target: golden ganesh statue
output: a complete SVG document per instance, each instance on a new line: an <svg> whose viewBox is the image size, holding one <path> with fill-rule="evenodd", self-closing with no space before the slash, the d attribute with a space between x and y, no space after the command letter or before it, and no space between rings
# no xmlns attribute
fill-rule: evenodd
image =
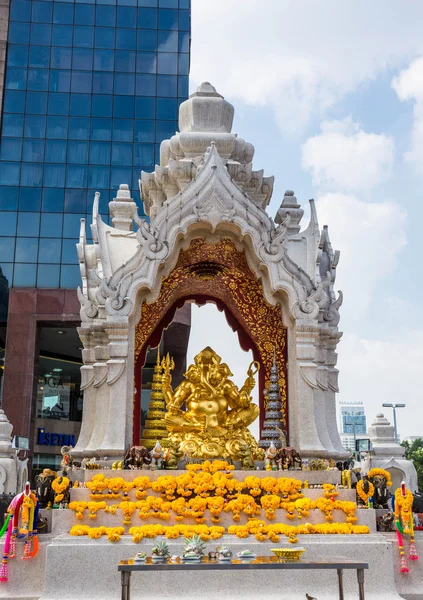
<svg viewBox="0 0 423 600"><path fill-rule="evenodd" d="M170 363L163 360L164 373L162 380L162 387L167 409L165 419L169 435L168 439L173 443L180 444L181 451L194 458L223 458L240 459L246 446L249 446L255 459L263 459L263 453L247 427L259 416L259 407L252 402L251 393L255 384L254 376L259 370L259 363L254 362L250 365L245 382L240 390L229 378L232 374L229 368L209 346L194 357L195 364L190 365L184 376L185 380L173 391L171 386Z"/></svg>

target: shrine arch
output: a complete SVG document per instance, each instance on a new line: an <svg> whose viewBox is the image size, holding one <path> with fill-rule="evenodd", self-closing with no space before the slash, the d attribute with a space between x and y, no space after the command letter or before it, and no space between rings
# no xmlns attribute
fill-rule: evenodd
<svg viewBox="0 0 423 600"><path fill-rule="evenodd" d="M193 301L200 305L213 301L219 310L224 312L229 325L238 335L241 348L245 350L252 350L254 358L261 364L258 391L260 414L260 427L264 414L264 391L269 382L270 370L275 352L279 371L282 405L282 426L288 433L287 362L287 330L283 324L281 304L270 305L264 296L262 284L250 270L244 253L236 248L232 239L223 237L215 244L200 238L193 239L186 250L181 250L176 264L167 277L162 280L158 297L151 303L144 302L141 307L141 314L135 327L134 364L135 394L133 408L133 443L139 443L140 434L141 382L141 370L149 346L156 347L159 343L163 332L172 321L176 310L181 307L188 301Z"/></svg>

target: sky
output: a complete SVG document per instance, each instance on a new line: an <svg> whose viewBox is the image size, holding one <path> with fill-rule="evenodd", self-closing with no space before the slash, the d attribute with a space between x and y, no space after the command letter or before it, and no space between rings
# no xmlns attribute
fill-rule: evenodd
<svg viewBox="0 0 423 600"><path fill-rule="evenodd" d="M399 437L423 435L423 408L420 373L423 367L423 325L420 321L422 297L423 148L423 3L412 0L344 0L212 0L192 0L191 92L203 81L210 81L235 108L234 131L255 146L254 168L275 176L275 186L268 212L274 218L286 189L293 189L305 212L301 228L307 227L309 198L315 198L320 226L328 225L333 248L341 250L335 289L345 292L339 327L344 334L338 348L340 401L363 401L369 425L380 411L392 421L392 409L382 407L382 403L406 403L406 407L397 411ZM228 362L237 384L241 385L251 357L239 349L237 337L228 327L224 317L212 304L193 308L188 360L209 344Z"/></svg>

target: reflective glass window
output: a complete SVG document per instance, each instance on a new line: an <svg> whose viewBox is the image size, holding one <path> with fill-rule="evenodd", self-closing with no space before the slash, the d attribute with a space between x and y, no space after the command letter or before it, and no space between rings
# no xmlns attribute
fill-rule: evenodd
<svg viewBox="0 0 423 600"><path fill-rule="evenodd" d="M6 278L9 283L12 282L13 278L14 265L11 263L3 263L2 266L3 274Z"/></svg>
<svg viewBox="0 0 423 600"><path fill-rule="evenodd" d="M167 97L177 96L177 81L178 81L177 77L172 76L168 75L159 75L157 78L157 95L160 96L169 96Z"/></svg>
<svg viewBox="0 0 423 600"><path fill-rule="evenodd" d="M42 288L55 288L59 287L60 267L61 266L57 265L39 264L37 270L37 287Z"/></svg>
<svg viewBox="0 0 423 600"><path fill-rule="evenodd" d="M63 214L41 213L40 237L44 237L57 238L61 238L62 234L63 218ZM54 200L56 197L56 190L48 190ZM43 194L43 210L44 208L44 202L45 198Z"/></svg>
<svg viewBox="0 0 423 600"><path fill-rule="evenodd" d="M2 212L0 220L0 235L5 237L14 236L16 235L17 213L15 212ZM0 163L0 171L2 165Z"/></svg>
<svg viewBox="0 0 423 600"><path fill-rule="evenodd" d="M22 136L24 124L24 116L19 114L3 114L2 132L3 136L17 137Z"/></svg>
<svg viewBox="0 0 423 600"><path fill-rule="evenodd" d="M179 76L178 79L178 96L181 97L187 97L189 92L189 80L187 76Z"/></svg>
<svg viewBox="0 0 423 600"><path fill-rule="evenodd" d="M76 245L79 240L77 239L62 239L62 263L75 263L77 260L77 256Z"/></svg>
<svg viewBox="0 0 423 600"><path fill-rule="evenodd" d="M137 24L137 9L128 7L117 7L117 26L124 28L136 28Z"/></svg>
<svg viewBox="0 0 423 600"><path fill-rule="evenodd" d="M31 46L29 54L29 66L32 67L48 68L49 66L50 53L50 49L46 46Z"/></svg>
<svg viewBox="0 0 423 600"><path fill-rule="evenodd" d="M158 119L177 120L177 104L176 99L170 98L158 98L156 102L156 115Z"/></svg>
<svg viewBox="0 0 423 600"><path fill-rule="evenodd" d="M17 210L18 206L19 187L4 186L0 186L0 211L12 211Z"/></svg>
<svg viewBox="0 0 423 600"><path fill-rule="evenodd" d="M49 24L37 24L33 23L31 26L30 39L30 43L34 45L50 45L51 41L52 31L52 26Z"/></svg>
<svg viewBox="0 0 423 600"><path fill-rule="evenodd" d="M71 72L63 70L50 70L50 78L49 87L50 91L57 92L70 92L70 76Z"/></svg>
<svg viewBox="0 0 423 600"><path fill-rule="evenodd" d="M66 171L66 186L69 188L82 188L86 187L87 183L87 168L84 166L67 166Z"/></svg>
<svg viewBox="0 0 423 600"><path fill-rule="evenodd" d="M116 94L129 95L133 95L135 87L135 75L127 73L121 73L117 72L115 75L115 83L114 85Z"/></svg>
<svg viewBox="0 0 423 600"><path fill-rule="evenodd" d="M43 92L28 92L26 99L26 112L34 114L45 114L47 110L47 93Z"/></svg>
<svg viewBox="0 0 423 600"><path fill-rule="evenodd" d="M158 10L158 29L171 30L178 29L178 10Z"/></svg>
<svg viewBox="0 0 423 600"><path fill-rule="evenodd" d="M86 190L76 189L65 189L65 207L64 209L66 213L78 213L86 210Z"/></svg>
<svg viewBox="0 0 423 600"><path fill-rule="evenodd" d="M22 68L8 68L6 71L6 89L23 90L26 88L27 74L27 70Z"/></svg>
<svg viewBox="0 0 423 600"><path fill-rule="evenodd" d="M79 265L73 266L75 265L64 265L61 269L61 273L60 286L64 288L71 288L75 289L81 282L81 277L80 272Z"/></svg>
<svg viewBox="0 0 423 600"><path fill-rule="evenodd" d="M96 190L108 188L109 184L110 171L109 167L94 166L90 166L89 169L88 185Z"/></svg>
<svg viewBox="0 0 423 600"><path fill-rule="evenodd" d="M77 93L90 93L92 86L92 73L83 71L72 71L71 91Z"/></svg>
<svg viewBox="0 0 423 600"><path fill-rule="evenodd" d="M179 57L179 62L178 71L179 75L188 75L189 73L189 55L187 54L180 54Z"/></svg>
<svg viewBox="0 0 423 600"><path fill-rule="evenodd" d="M54 4L53 23L62 25L71 24L73 23L74 11L74 4L68 4L56 2Z"/></svg>
<svg viewBox="0 0 423 600"><path fill-rule="evenodd" d="M50 65L52 68L69 69L71 66L72 52L70 48L60 47L51 47L51 56Z"/></svg>
<svg viewBox="0 0 423 600"><path fill-rule="evenodd" d="M157 35L156 31L150 30L138 30L137 35L137 50L142 51L155 51L157 44Z"/></svg>
<svg viewBox="0 0 423 600"><path fill-rule="evenodd" d="M89 139L90 125L90 119L86 118L69 118L69 130L68 135L69 139L81 139L79 140Z"/></svg>
<svg viewBox="0 0 423 600"><path fill-rule="evenodd" d="M93 62L93 50L86 48L73 48L73 59L72 68L76 70L92 70Z"/></svg>
<svg viewBox="0 0 423 600"><path fill-rule="evenodd" d="M161 74L170 74L177 75L178 65L177 58L178 60L178 55L174 53L158 53L158 63L157 72Z"/></svg>
<svg viewBox="0 0 423 600"><path fill-rule="evenodd" d="M4 111L11 113L21 113L25 112L26 95L26 91L5 90L4 99Z"/></svg>
<svg viewBox="0 0 423 600"><path fill-rule="evenodd" d="M94 94L113 94L113 87L114 77L113 73L103 72L94 72L93 77L92 90Z"/></svg>
<svg viewBox="0 0 423 600"><path fill-rule="evenodd" d="M113 71L114 67L114 53L112 50L108 50L96 49L94 52L94 70L101 71Z"/></svg>
<svg viewBox="0 0 423 600"><path fill-rule="evenodd" d="M71 94L70 111L71 116L89 116L91 109L91 96L88 94Z"/></svg>
<svg viewBox="0 0 423 600"><path fill-rule="evenodd" d="M0 162L0 185L10 186L14 186L19 185L20 173L20 163L16 162Z"/></svg>
<svg viewBox="0 0 423 600"><path fill-rule="evenodd" d="M64 188L65 176L65 166L62 164L46 164L44 167L44 179L43 183L44 187L60 188Z"/></svg>
<svg viewBox="0 0 423 600"><path fill-rule="evenodd" d="M106 141L111 139L112 121L111 119L107 119L93 118L91 121L91 139L101 141Z"/></svg>
<svg viewBox="0 0 423 600"><path fill-rule="evenodd" d="M111 172L111 176L110 185L112 189L118 189L119 185L123 183L131 184L131 168L117 167L112 167Z"/></svg>
<svg viewBox="0 0 423 600"><path fill-rule="evenodd" d="M157 7L158 5L158 0L138 0L138 6L141 7Z"/></svg>
<svg viewBox="0 0 423 600"><path fill-rule="evenodd" d="M157 59L155 53L141 52L137 52L137 60L136 67L137 73L156 73L157 69Z"/></svg>
<svg viewBox="0 0 423 600"><path fill-rule="evenodd" d="M133 142L133 121L128 119L115 119L113 123L113 134L112 138L116 141L129 142Z"/></svg>
<svg viewBox="0 0 423 600"><path fill-rule="evenodd" d="M85 214L64 214L63 229L63 237L68 238L75 238L75 232L78 232L79 236L80 224L80 219L85 218Z"/></svg>
<svg viewBox="0 0 423 600"><path fill-rule="evenodd" d="M9 25L8 40L10 44L16 43L21 44L29 44L30 24L28 23L24 23L10 22Z"/></svg>
<svg viewBox="0 0 423 600"><path fill-rule="evenodd" d="M123 118L134 118L134 97L122 96L114 96L114 117Z"/></svg>
<svg viewBox="0 0 423 600"><path fill-rule="evenodd" d="M74 47L81 47L92 48L94 45L94 27L90 26L74 26Z"/></svg>
<svg viewBox="0 0 423 600"><path fill-rule="evenodd" d="M114 27L116 23L116 8L113 6L98 6L97 4L95 18L95 22L96 26L110 27Z"/></svg>
<svg viewBox="0 0 423 600"><path fill-rule="evenodd" d="M10 8L10 19L14 21L29 21L31 12L31 2L28 0L12 0Z"/></svg>
<svg viewBox="0 0 423 600"><path fill-rule="evenodd" d="M40 213L36 212L24 212L18 214L18 220L17 235L24 237L38 236L39 232Z"/></svg>
<svg viewBox="0 0 423 600"><path fill-rule="evenodd" d="M138 8L138 27L141 29L157 29L157 10L150 8Z"/></svg>
<svg viewBox="0 0 423 600"><path fill-rule="evenodd" d="M190 39L189 32L180 32L179 35L179 52L185 53L189 53L190 45Z"/></svg>
<svg viewBox="0 0 423 600"><path fill-rule="evenodd" d="M135 98L135 115L137 119L155 119L155 98Z"/></svg>
<svg viewBox="0 0 423 600"><path fill-rule="evenodd" d="M123 143L114 143L112 146L112 165L130 165L132 161L132 145ZM122 181L121 183L126 183Z"/></svg>
<svg viewBox="0 0 423 600"><path fill-rule="evenodd" d="M0 238L0 255L2 258L2 267L4 262L11 262L14 260L15 244L15 240L8 238Z"/></svg>
<svg viewBox="0 0 423 600"><path fill-rule="evenodd" d="M49 116L47 124L47 137L53 139L64 139L67 137L68 121L67 117L59 116Z"/></svg>
<svg viewBox="0 0 423 600"><path fill-rule="evenodd" d="M66 162L66 157L67 145L66 141L60 140L55 140L51 139L46 141L45 150L45 163L62 163Z"/></svg>
<svg viewBox="0 0 423 600"><path fill-rule="evenodd" d="M109 95L98 95L92 97L92 113L93 117L107 117L112 115L113 96Z"/></svg>
<svg viewBox="0 0 423 600"><path fill-rule="evenodd" d="M174 121L164 121L156 120L156 139L169 139L175 134L177 127L177 123Z"/></svg>
<svg viewBox="0 0 423 600"><path fill-rule="evenodd" d="M162 8L178 8L178 0L159 0L159 7Z"/></svg>
<svg viewBox="0 0 423 600"><path fill-rule="evenodd" d="M79 164L83 164L87 163L88 159L88 142L74 141L68 141L68 157L67 159L69 163Z"/></svg>
<svg viewBox="0 0 423 600"><path fill-rule="evenodd" d="M131 72L135 71L135 59L136 53L133 51L119 50L116 51L115 64L116 71L121 72Z"/></svg>
<svg viewBox="0 0 423 600"><path fill-rule="evenodd" d="M46 121L46 117L39 115L27 115L25 119L25 123L24 136L32 138L45 138Z"/></svg>
<svg viewBox="0 0 423 600"><path fill-rule="evenodd" d="M45 238L39 239L39 251L38 258L39 262L46 263L60 263L61 251L61 239Z"/></svg>
<svg viewBox="0 0 423 600"><path fill-rule="evenodd" d="M124 29L116 28L116 48L118 49L135 50L137 45L136 42L136 31L132 29Z"/></svg>
<svg viewBox="0 0 423 600"><path fill-rule="evenodd" d="M38 244L38 238L29 238L31 237L19 238L19 236L16 240L15 261L18 262L32 263L37 262Z"/></svg>
<svg viewBox="0 0 423 600"><path fill-rule="evenodd" d="M28 64L28 46L10 45L7 55L7 65L11 67L26 67Z"/></svg>
<svg viewBox="0 0 423 600"><path fill-rule="evenodd" d="M44 159L44 140L29 139L25 139L23 145L23 151L22 160L26 162L42 162Z"/></svg>
<svg viewBox="0 0 423 600"><path fill-rule="evenodd" d="M46 69L38 69L32 68L28 70L28 75L27 86L28 90L34 90L43 91L48 89L48 81L49 71Z"/></svg>
<svg viewBox="0 0 423 600"><path fill-rule="evenodd" d="M80 4L76 3L75 6L74 23L77 25L94 25L94 7L86 4Z"/></svg>
<svg viewBox="0 0 423 600"><path fill-rule="evenodd" d="M20 187L19 206L19 211L39 211L41 206L41 189L37 188L28 188Z"/></svg>
<svg viewBox="0 0 423 600"><path fill-rule="evenodd" d="M59 25L53 25L52 34L52 44L55 46L72 46L73 29L71 26Z"/></svg>
<svg viewBox="0 0 423 600"><path fill-rule="evenodd" d="M52 115L67 115L69 112L69 94L61 93L50 93L48 100L48 113Z"/></svg>
<svg viewBox="0 0 423 600"><path fill-rule="evenodd" d="M154 146L151 144L133 144L134 160L134 164L145 167L154 167Z"/></svg>
<svg viewBox="0 0 423 600"><path fill-rule="evenodd" d="M143 96L156 96L156 76L152 75L136 75L136 94Z"/></svg>
<svg viewBox="0 0 423 600"><path fill-rule="evenodd" d="M40 187L42 184L42 174L43 170L42 163L22 163L21 172L21 178L20 182L21 186L29 186Z"/></svg>
<svg viewBox="0 0 423 600"><path fill-rule="evenodd" d="M159 52L178 52L178 31L158 31L158 35L157 44Z"/></svg>
<svg viewBox="0 0 423 600"><path fill-rule="evenodd" d="M135 121L134 132L134 140L137 142L146 142L153 143L155 139L155 122L152 120L139 120Z"/></svg>
<svg viewBox="0 0 423 600"><path fill-rule="evenodd" d="M42 190L42 211L48 211L53 212L62 213L64 204L64 190L53 188L49 189L47 188ZM60 218L62 219L63 215L59 214ZM60 228L60 236L61 234L61 226Z"/></svg>
<svg viewBox="0 0 423 600"><path fill-rule="evenodd" d="M0 160L21 161L22 145L22 139L15 139L5 138L1 141L0 150Z"/></svg>
<svg viewBox="0 0 423 600"><path fill-rule="evenodd" d="M98 27L100 28L96 28L95 35L95 47L100 48L114 48L115 40L115 29L103 27Z"/></svg>
<svg viewBox="0 0 423 600"><path fill-rule="evenodd" d="M187 10L180 10L179 13L179 29L188 31L190 28L190 18L189 11Z"/></svg>
<svg viewBox="0 0 423 600"><path fill-rule="evenodd" d="M34 287L36 282L36 274L37 264L16 264L14 268L13 287Z"/></svg>
<svg viewBox="0 0 423 600"><path fill-rule="evenodd" d="M92 141L90 145L90 163L93 164L106 165L110 164L111 150L110 143L104 142L96 142Z"/></svg>
<svg viewBox="0 0 423 600"><path fill-rule="evenodd" d="M179 0L179 8L182 9L189 9L190 7L190 0Z"/></svg>

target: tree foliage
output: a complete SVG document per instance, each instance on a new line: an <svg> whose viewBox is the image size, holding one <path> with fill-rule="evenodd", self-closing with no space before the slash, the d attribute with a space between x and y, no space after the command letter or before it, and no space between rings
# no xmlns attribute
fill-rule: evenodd
<svg viewBox="0 0 423 600"><path fill-rule="evenodd" d="M418 478L418 487L420 492L423 492L423 438L418 438L411 443L405 440L401 445L405 450L405 457L410 460L412 460L416 469Z"/></svg>

